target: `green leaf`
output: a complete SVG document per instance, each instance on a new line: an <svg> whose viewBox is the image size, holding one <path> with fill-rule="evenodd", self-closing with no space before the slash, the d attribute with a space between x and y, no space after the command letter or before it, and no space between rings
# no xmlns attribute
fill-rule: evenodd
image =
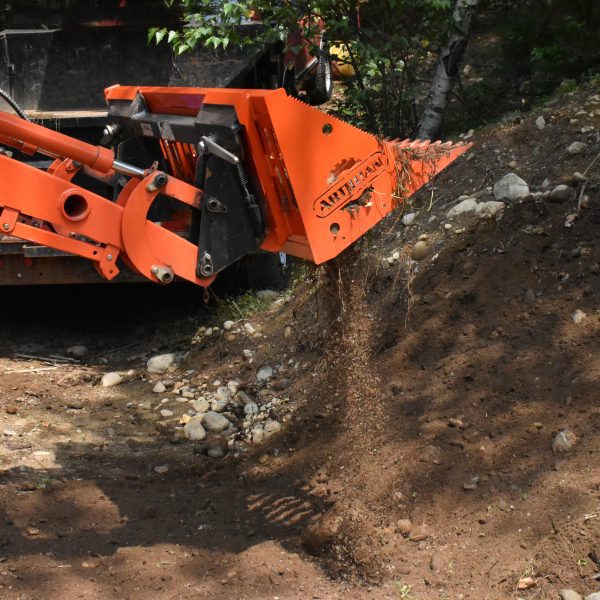
<svg viewBox="0 0 600 600"><path fill-rule="evenodd" d="M159 44L165 37L167 33L167 30L163 28L164 29L159 29L155 34L156 43Z"/></svg>
<svg viewBox="0 0 600 600"><path fill-rule="evenodd" d="M179 34L177 31L171 30L170 29L167 39L168 43L170 43L174 40L179 38Z"/></svg>

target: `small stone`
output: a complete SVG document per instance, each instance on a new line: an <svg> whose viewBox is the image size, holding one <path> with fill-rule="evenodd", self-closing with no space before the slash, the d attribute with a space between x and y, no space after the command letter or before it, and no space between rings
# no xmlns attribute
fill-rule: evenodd
<svg viewBox="0 0 600 600"><path fill-rule="evenodd" d="M408 537L410 534L413 526L411 521L408 519L400 519L397 523L396 528L404 537Z"/></svg>
<svg viewBox="0 0 600 600"><path fill-rule="evenodd" d="M477 489L477 482L473 480L469 480L463 484L463 489L467 491L471 491Z"/></svg>
<svg viewBox="0 0 600 600"><path fill-rule="evenodd" d="M102 387L111 387L116 386L122 383L123 379L119 373L115 372L110 372L103 375L101 382Z"/></svg>
<svg viewBox="0 0 600 600"><path fill-rule="evenodd" d="M207 430L212 432L219 433L230 427L230 423L228 419L224 416L214 411L208 411L203 417L202 422L204 426Z"/></svg>
<svg viewBox="0 0 600 600"><path fill-rule="evenodd" d="M235 322L230 320L228 320L223 323L223 328L224 330L229 331L235 326Z"/></svg>
<svg viewBox="0 0 600 600"><path fill-rule="evenodd" d="M5 412L10 415L13 415L17 413L18 411L17 407L13 405L9 405L5 407Z"/></svg>
<svg viewBox="0 0 600 600"><path fill-rule="evenodd" d="M166 388L164 384L160 381L156 383L152 391L155 393L164 393L166 390Z"/></svg>
<svg viewBox="0 0 600 600"><path fill-rule="evenodd" d="M158 474L163 474L167 473L169 469L168 465L164 464L166 465L160 465L153 468L154 472L156 472Z"/></svg>
<svg viewBox="0 0 600 600"><path fill-rule="evenodd" d="M414 542L420 542L426 540L430 534L425 526L417 526L412 528L410 532L409 539Z"/></svg>
<svg viewBox="0 0 600 600"><path fill-rule="evenodd" d="M226 456L229 450L227 440L221 437L216 437L207 442L207 453L209 457L216 458L222 458Z"/></svg>
<svg viewBox="0 0 600 600"><path fill-rule="evenodd" d="M251 323L245 323L243 326L243 327L247 334L251 335L257 332L256 331L256 330Z"/></svg>
<svg viewBox="0 0 600 600"><path fill-rule="evenodd" d="M477 211L478 203L474 198L468 198L463 200L458 204L451 208L447 213L447 218L450 219L464 214L473 213Z"/></svg>
<svg viewBox="0 0 600 600"><path fill-rule="evenodd" d="M203 425L203 420L205 415L196 415L189 420L184 426L183 430L186 438L192 441L201 441L205 439L207 434Z"/></svg>
<svg viewBox="0 0 600 600"><path fill-rule="evenodd" d="M175 364L175 353L168 353L166 354L156 355L150 358L147 362L147 371L151 373L165 373L169 368Z"/></svg>
<svg viewBox="0 0 600 600"><path fill-rule="evenodd" d="M536 301L536 297L534 292L530 289L526 289L524 296L524 302L530 304L535 302Z"/></svg>
<svg viewBox="0 0 600 600"><path fill-rule="evenodd" d="M546 122L543 116L540 115L536 120L535 123L537 128L540 130L544 129L546 125Z"/></svg>
<svg viewBox="0 0 600 600"><path fill-rule="evenodd" d="M477 206L476 212L482 219L489 218L493 218L500 215L504 210L506 206L504 202L491 200L490 201L480 202Z"/></svg>
<svg viewBox="0 0 600 600"><path fill-rule="evenodd" d="M494 184L493 193L496 200L501 201L514 202L522 199L528 196L530 192L528 184L524 180L514 173L509 173Z"/></svg>
<svg viewBox="0 0 600 600"><path fill-rule="evenodd" d="M411 256L412 260L416 261L420 261L424 259L429 255L431 250L429 244L425 241L417 241L414 245L411 251Z"/></svg>
<svg viewBox="0 0 600 600"><path fill-rule="evenodd" d="M445 223L444 225L444 229L447 231L452 229L453 228L452 224L448 223Z"/></svg>
<svg viewBox="0 0 600 600"><path fill-rule="evenodd" d="M554 453L565 453L570 451L577 442L577 437L574 432L568 429L563 429L557 433L552 442L552 449Z"/></svg>
<svg viewBox="0 0 600 600"><path fill-rule="evenodd" d="M67 348L66 352L67 356L70 356L77 359L81 359L88 354L88 348L83 345L74 345Z"/></svg>
<svg viewBox="0 0 600 600"><path fill-rule="evenodd" d="M254 351L250 349L243 349L243 354L244 358L249 359L251 359L254 355Z"/></svg>
<svg viewBox="0 0 600 600"><path fill-rule="evenodd" d="M585 597L585 600L600 600L600 592L597 592L590 594Z"/></svg>
<svg viewBox="0 0 600 600"><path fill-rule="evenodd" d="M288 325L284 329L284 338L288 339L292 337L293 333L292 327Z"/></svg>
<svg viewBox="0 0 600 600"><path fill-rule="evenodd" d="M464 422L459 418L450 418L448 421L448 425L451 427L460 429L464 429L465 427Z"/></svg>
<svg viewBox="0 0 600 600"><path fill-rule="evenodd" d="M65 401L65 406L70 409L72 409L79 410L83 408L83 401L80 399L76 398L72 398Z"/></svg>
<svg viewBox="0 0 600 600"><path fill-rule="evenodd" d="M161 416L165 418L169 418L173 416L174 412L168 409L164 408L160 410L160 412Z"/></svg>
<svg viewBox="0 0 600 600"><path fill-rule="evenodd" d="M403 215L402 220L403 225L408 226L412 225L417 215L417 213L408 213Z"/></svg>
<svg viewBox="0 0 600 600"><path fill-rule="evenodd" d="M584 152L587 148L587 144L579 141L575 141L569 145L566 149L566 153L570 155L578 155Z"/></svg>
<svg viewBox="0 0 600 600"><path fill-rule="evenodd" d="M561 589L558 593L560 600L583 600L581 595L573 590L567 589Z"/></svg>
<svg viewBox="0 0 600 600"><path fill-rule="evenodd" d="M41 533L39 528L31 526L28 526L26 529L26 533L30 536L36 536L40 534Z"/></svg>
<svg viewBox="0 0 600 600"><path fill-rule="evenodd" d="M570 186L564 184L560 184L555 187L550 193L549 200L555 202L563 202L568 201L571 197L573 190Z"/></svg>
<svg viewBox="0 0 600 600"><path fill-rule="evenodd" d="M520 578L517 585L517 589L520 590L525 590L530 589L536 586L536 580L531 577Z"/></svg>
<svg viewBox="0 0 600 600"><path fill-rule="evenodd" d="M518 167L518 162L515 160L513 160L508 163L508 167L509 167L512 169L517 169Z"/></svg>
<svg viewBox="0 0 600 600"><path fill-rule="evenodd" d="M572 177L573 182L576 183L583 183L589 180L588 179L585 175L584 175L579 172L575 172Z"/></svg>
<svg viewBox="0 0 600 600"><path fill-rule="evenodd" d="M209 411L210 409L210 405L208 401L204 398L199 398L201 399L194 400L191 404L193 409L198 413L205 413Z"/></svg>
<svg viewBox="0 0 600 600"><path fill-rule="evenodd" d="M243 410L245 415L250 416L258 414L259 410L258 406L255 402L251 401L247 403L246 403Z"/></svg>
<svg viewBox="0 0 600 600"><path fill-rule="evenodd" d="M264 438L264 427L262 423L258 423L252 427L250 431L249 437L253 443L257 443L257 444L262 442Z"/></svg>
<svg viewBox="0 0 600 600"><path fill-rule="evenodd" d="M260 290L256 292L256 297L261 300L264 301L272 301L278 298L279 297L279 293L273 290L267 289L263 290Z"/></svg>
<svg viewBox="0 0 600 600"><path fill-rule="evenodd" d="M583 311L577 308L571 316L572 321L577 324L581 323L587 316L587 314Z"/></svg>
<svg viewBox="0 0 600 600"><path fill-rule="evenodd" d="M265 366L258 371L257 376L257 380L260 382L266 382L270 380L273 376L274 372L273 368L269 366Z"/></svg>
<svg viewBox="0 0 600 600"><path fill-rule="evenodd" d="M272 419L268 419L264 424L263 428L264 436L267 438L271 436L280 431L282 426L279 422Z"/></svg>

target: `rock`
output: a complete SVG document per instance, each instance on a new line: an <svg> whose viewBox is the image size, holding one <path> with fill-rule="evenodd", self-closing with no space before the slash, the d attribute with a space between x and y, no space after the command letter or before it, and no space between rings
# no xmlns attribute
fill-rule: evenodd
<svg viewBox="0 0 600 600"><path fill-rule="evenodd" d="M536 297L534 292L530 289L526 289L525 293L524 294L524 302L530 304L534 303L536 301Z"/></svg>
<svg viewBox="0 0 600 600"><path fill-rule="evenodd" d="M444 553L440 551L436 551L432 556L430 563L430 567L431 571L435 574L440 574L446 571L447 564L448 560Z"/></svg>
<svg viewBox="0 0 600 600"><path fill-rule="evenodd" d="M223 323L223 328L224 330L229 331L235 326L235 322L230 320L228 320Z"/></svg>
<svg viewBox="0 0 600 600"><path fill-rule="evenodd" d="M519 580L517 586L518 591L519 590L525 590L530 589L536 586L536 580L531 577L525 577L520 579Z"/></svg>
<svg viewBox="0 0 600 600"><path fill-rule="evenodd" d="M73 358L80 359L84 357L88 354L88 348L83 345L74 345L67 348L66 352L67 356L72 356Z"/></svg>
<svg viewBox="0 0 600 600"><path fill-rule="evenodd" d="M482 218L492 218L496 216L501 214L504 210L506 206L504 202L489 200L491 201L480 202L477 206L477 214Z"/></svg>
<svg viewBox="0 0 600 600"><path fill-rule="evenodd" d="M243 326L243 328L246 332L247 334L252 335L255 333L256 333L256 329L254 327L251 323L245 323Z"/></svg>
<svg viewBox="0 0 600 600"><path fill-rule="evenodd" d="M563 202L568 201L571 197L573 190L570 186L562 184L557 186L550 192L549 200L555 202Z"/></svg>
<svg viewBox="0 0 600 600"><path fill-rule="evenodd" d="M528 185L524 180L514 173L509 173L496 182L493 188L493 193L496 200L501 201L514 202L522 199L528 196L530 192Z"/></svg>
<svg viewBox="0 0 600 600"><path fill-rule="evenodd" d="M552 449L554 453L565 453L570 451L577 442L577 437L574 432L568 429L563 429L557 433L552 442Z"/></svg>
<svg viewBox="0 0 600 600"><path fill-rule="evenodd" d="M456 205L450 209L447 213L447 218L451 219L460 215L477 212L478 202L473 198L467 198Z"/></svg>
<svg viewBox="0 0 600 600"><path fill-rule="evenodd" d="M209 411L210 409L210 405L208 401L204 398L199 398L201 399L194 400L191 404L193 409L198 413L205 413Z"/></svg>
<svg viewBox="0 0 600 600"><path fill-rule="evenodd" d="M261 300L264 301L272 301L278 298L279 297L279 293L273 290L267 289L263 290L260 290L256 292L256 297Z"/></svg>
<svg viewBox="0 0 600 600"><path fill-rule="evenodd" d="M431 250L429 244L425 241L417 241L414 245L411 251L411 259L415 261L420 261L426 258L430 254Z"/></svg>
<svg viewBox="0 0 600 600"><path fill-rule="evenodd" d="M207 453L209 457L216 458L222 458L226 456L229 450L227 440L222 437L218 436L210 440L207 444Z"/></svg>
<svg viewBox="0 0 600 600"><path fill-rule="evenodd" d="M160 465L153 468L154 472L156 472L158 474L163 474L167 473L169 469L168 465L164 464L166 465Z"/></svg>
<svg viewBox="0 0 600 600"><path fill-rule="evenodd" d="M203 425L207 430L212 432L219 433L230 427L230 423L228 419L224 416L214 411L208 411L204 416L202 420Z"/></svg>
<svg viewBox="0 0 600 600"><path fill-rule="evenodd" d="M396 527L399 533L405 537L408 537L410 534L413 526L411 521L408 519L401 519L397 522Z"/></svg>
<svg viewBox="0 0 600 600"><path fill-rule="evenodd" d="M41 532L39 528L31 526L26 527L26 531L27 535L32 536L36 536L40 534Z"/></svg>
<svg viewBox="0 0 600 600"><path fill-rule="evenodd" d="M292 327L288 325L284 329L284 338L286 338L288 339L292 337L293 333Z"/></svg>
<svg viewBox="0 0 600 600"><path fill-rule="evenodd" d="M261 443L264 439L264 428L262 423L258 423L252 427L249 433L249 439L254 443Z"/></svg>
<svg viewBox="0 0 600 600"><path fill-rule="evenodd" d="M77 398L73 398L65 401L65 406L68 408L78 410L82 409L84 405L82 400Z"/></svg>
<svg viewBox="0 0 600 600"><path fill-rule="evenodd" d="M579 141L575 141L569 145L566 149L566 153L570 155L578 155L584 152L587 148L587 144Z"/></svg>
<svg viewBox="0 0 600 600"><path fill-rule="evenodd" d="M577 324L581 323L587 316L587 314L583 311L577 308L571 316L573 322Z"/></svg>
<svg viewBox="0 0 600 600"><path fill-rule="evenodd" d="M184 426L183 430L186 438L192 441L200 441L205 439L207 434L203 425L203 419L205 415L196 415L189 420Z"/></svg>
<svg viewBox="0 0 600 600"><path fill-rule="evenodd" d="M244 358L249 359L250 359L253 357L254 353L254 351L250 349L243 349L243 354Z"/></svg>
<svg viewBox="0 0 600 600"><path fill-rule="evenodd" d="M13 415L17 413L18 411L17 407L13 405L9 405L5 407L5 412L10 415Z"/></svg>
<svg viewBox="0 0 600 600"><path fill-rule="evenodd" d="M112 387L121 384L123 380L122 376L116 372L110 372L103 375L101 382L102 387Z"/></svg>
<svg viewBox="0 0 600 600"><path fill-rule="evenodd" d="M168 353L166 354L156 355L150 358L147 362L147 371L151 373L165 373L169 368L175 364L175 353Z"/></svg>
<svg viewBox="0 0 600 600"><path fill-rule="evenodd" d="M560 600L583 600L581 595L578 593L572 590L568 589L561 589L558 593Z"/></svg>
<svg viewBox="0 0 600 600"><path fill-rule="evenodd" d="M243 410L245 415L249 416L253 415L258 414L259 410L258 406L255 402L251 401L246 403Z"/></svg>
<svg viewBox="0 0 600 600"><path fill-rule="evenodd" d="M269 437L281 430L281 424L277 421L273 419L269 419L264 423L263 430L265 438Z"/></svg>
<svg viewBox="0 0 600 600"><path fill-rule="evenodd" d="M257 375L257 379L259 382L263 382L263 383L268 381L273 377L274 373L274 372L273 368L269 366L265 366L258 371Z"/></svg>
<svg viewBox="0 0 600 600"><path fill-rule="evenodd" d="M152 391L155 393L164 393L166 390L166 388L164 384L160 381L156 383Z"/></svg>
<svg viewBox="0 0 600 600"><path fill-rule="evenodd" d="M463 420L459 418L449 418L448 423L449 427L461 429L464 429L465 427Z"/></svg>
<svg viewBox="0 0 600 600"><path fill-rule="evenodd" d="M215 399L219 402L223 402L227 403L231 401L232 396L232 392L228 386L219 386L215 393Z"/></svg>
<svg viewBox="0 0 600 600"><path fill-rule="evenodd" d="M403 225L408 226L412 225L417 215L417 213L408 213L404 215L403 214L402 221Z"/></svg>
<svg viewBox="0 0 600 600"><path fill-rule="evenodd" d="M431 444L424 447L420 452L418 457L419 461L433 464L438 465L442 464L442 452L440 448Z"/></svg>
<svg viewBox="0 0 600 600"><path fill-rule="evenodd" d="M160 413L163 418L169 418L173 416L174 415L173 411L172 411L168 409L164 408L160 410Z"/></svg>
<svg viewBox="0 0 600 600"><path fill-rule="evenodd" d="M411 529L409 539L414 542L420 542L426 540L430 535L426 527L424 526L416 526Z"/></svg>
<svg viewBox="0 0 600 600"><path fill-rule="evenodd" d="M600 600L600 592L597 592L590 594L585 597L585 600Z"/></svg>
<svg viewBox="0 0 600 600"><path fill-rule="evenodd" d="M540 130L544 129L546 125L546 122L543 116L540 115L536 120L535 123L536 127Z"/></svg>

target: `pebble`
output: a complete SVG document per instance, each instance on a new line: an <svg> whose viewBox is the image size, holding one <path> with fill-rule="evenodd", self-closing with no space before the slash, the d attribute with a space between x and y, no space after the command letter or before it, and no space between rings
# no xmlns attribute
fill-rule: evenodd
<svg viewBox="0 0 600 600"><path fill-rule="evenodd" d="M161 416L165 418L169 418L173 416L174 412L170 410L165 408L163 409L161 409L160 412Z"/></svg>
<svg viewBox="0 0 600 600"><path fill-rule="evenodd" d="M244 323L243 327L246 332L247 333L251 335L255 333L256 331L252 324L248 323Z"/></svg>
<svg viewBox="0 0 600 600"><path fill-rule="evenodd" d="M165 386L161 381L157 382L153 388L153 392L156 393L163 393L167 390Z"/></svg>
<svg viewBox="0 0 600 600"><path fill-rule="evenodd" d="M36 536L40 534L40 529L32 526L28 526L26 529L27 534L31 536Z"/></svg>
<svg viewBox="0 0 600 600"><path fill-rule="evenodd" d="M291 338L293 334L293 332L292 327L288 325L284 329L284 338Z"/></svg>
<svg viewBox="0 0 600 600"><path fill-rule="evenodd" d="M411 256L412 260L416 261L420 261L424 259L429 255L431 250L429 244L425 241L417 241L414 245L411 251Z"/></svg>
<svg viewBox="0 0 600 600"><path fill-rule="evenodd" d="M515 202L528 196L530 192L528 184L520 177L514 173L509 173L497 181L493 187L493 193L496 200L501 201Z"/></svg>
<svg viewBox="0 0 600 600"><path fill-rule="evenodd" d="M540 115L536 120L535 123L537 128L540 130L544 129L546 125L546 122L543 116Z"/></svg>
<svg viewBox="0 0 600 600"><path fill-rule="evenodd" d="M524 302L530 304L535 302L536 298L535 294L532 289L528 289L525 291L524 298Z"/></svg>
<svg viewBox="0 0 600 600"><path fill-rule="evenodd" d="M420 542L426 540L430 535L428 531L425 526L417 526L412 528L411 529L409 539L414 542Z"/></svg>
<svg viewBox="0 0 600 600"><path fill-rule="evenodd" d="M403 225L408 226L412 225L417 215L417 213L408 213L404 215L403 214L402 221Z"/></svg>
<svg viewBox="0 0 600 600"><path fill-rule="evenodd" d="M5 407L5 412L10 415L13 415L17 413L18 411L16 406L10 405Z"/></svg>
<svg viewBox="0 0 600 600"><path fill-rule="evenodd" d="M600 592L597 592L590 594L585 597L585 600L600 600Z"/></svg>
<svg viewBox="0 0 600 600"><path fill-rule="evenodd" d="M70 409L74 409L78 410L83 408L83 402L82 400L77 398L72 398L74 399L70 399L65 402L65 406Z"/></svg>
<svg viewBox="0 0 600 600"><path fill-rule="evenodd" d="M268 419L264 424L263 429L265 437L269 437L281 430L281 424L277 421L272 419Z"/></svg>
<svg viewBox="0 0 600 600"><path fill-rule="evenodd" d="M566 153L570 155L578 155L584 152L587 148L587 144L579 141L575 141L569 145L566 149Z"/></svg>
<svg viewBox="0 0 600 600"><path fill-rule="evenodd" d="M555 187L550 193L549 200L555 202L563 202L568 201L571 197L573 190L570 186L564 184L560 184Z"/></svg>
<svg viewBox="0 0 600 600"><path fill-rule="evenodd" d="M447 213L447 218L450 219L464 214L473 213L477 211L478 205L477 201L473 198L468 198L463 200L458 204L451 208Z"/></svg>
<svg viewBox="0 0 600 600"><path fill-rule="evenodd" d="M167 473L169 469L168 465L164 464L166 465L160 465L153 468L154 472L156 472L158 474L163 474Z"/></svg>
<svg viewBox="0 0 600 600"><path fill-rule="evenodd" d="M582 322L587 316L587 314L583 311L577 308L571 316L572 321L577 324Z"/></svg>
<svg viewBox="0 0 600 600"><path fill-rule="evenodd" d="M259 410L258 406L255 402L251 401L246 403L243 410L245 415L250 416L257 414L258 414Z"/></svg>
<svg viewBox="0 0 600 600"><path fill-rule="evenodd" d="M205 429L203 425L203 419L205 415L196 415L189 420L184 426L183 430L185 435L187 439L194 441L200 441L205 439L207 434Z"/></svg>
<svg viewBox="0 0 600 600"><path fill-rule="evenodd" d="M525 590L530 589L536 586L536 580L531 577L525 577L520 579L519 580L517 586L518 591L519 590Z"/></svg>
<svg viewBox="0 0 600 600"><path fill-rule="evenodd" d="M250 438L253 443L261 443L264 438L264 428L262 423L258 423L252 427L250 431Z"/></svg>
<svg viewBox="0 0 600 600"><path fill-rule="evenodd" d="M274 374L274 372L273 368L269 366L265 366L258 371L257 376L257 380L260 382L266 382L272 378Z"/></svg>
<svg viewBox="0 0 600 600"><path fill-rule="evenodd" d="M208 411L203 417L202 422L204 426L207 430L212 432L219 433L229 428L230 424L229 420L224 416L214 411Z"/></svg>
<svg viewBox="0 0 600 600"><path fill-rule="evenodd" d="M209 457L216 458L222 458L226 456L229 450L227 440L220 436L212 439L208 442L207 447L207 453Z"/></svg>
<svg viewBox="0 0 600 600"><path fill-rule="evenodd" d="M263 290L260 290L256 292L256 297L261 300L264 301L272 301L278 298L279 297L279 293L273 290L267 289Z"/></svg>
<svg viewBox="0 0 600 600"><path fill-rule="evenodd" d="M175 353L168 353L166 354L156 355L150 358L147 362L147 371L151 373L162 373L166 372L169 368L175 364Z"/></svg>
<svg viewBox="0 0 600 600"><path fill-rule="evenodd" d="M74 345L67 348L66 353L68 356L72 356L73 358L80 359L84 357L88 354L88 348L83 345Z"/></svg>
<svg viewBox="0 0 600 600"><path fill-rule="evenodd" d="M216 391L214 396L216 401L220 403L225 403L225 405L231 401L232 396L232 392L228 386L220 386Z"/></svg>
<svg viewBox="0 0 600 600"><path fill-rule="evenodd" d="M558 593L560 600L582 600L582 596L578 593L573 590L567 589L561 589Z"/></svg>
<svg viewBox="0 0 600 600"><path fill-rule="evenodd" d="M396 528L404 537L408 537L410 534L413 526L411 521L408 519L400 519L397 523Z"/></svg>
<svg viewBox="0 0 600 600"><path fill-rule="evenodd" d="M565 453L571 450L577 442L577 437L574 432L568 429L563 429L557 433L552 442L552 449L554 453Z"/></svg>
<svg viewBox="0 0 600 600"><path fill-rule="evenodd" d="M230 320L228 320L223 323L223 328L224 330L229 331L235 326L235 322Z"/></svg>
<svg viewBox="0 0 600 600"><path fill-rule="evenodd" d="M209 402L205 399L203 398L199 398L201 399L194 400L191 404L192 408L198 413L205 413L209 411L210 410L210 406Z"/></svg>
<svg viewBox="0 0 600 600"><path fill-rule="evenodd" d="M103 375L101 382L102 387L111 387L116 386L122 383L123 379L119 373L115 372L110 372Z"/></svg>
<svg viewBox="0 0 600 600"><path fill-rule="evenodd" d="M478 204L476 212L482 219L487 218L492 218L501 214L504 210L506 206L504 202L491 200L489 201L481 202Z"/></svg>
<svg viewBox="0 0 600 600"><path fill-rule="evenodd" d="M254 353L254 351L250 349L243 349L243 354L244 358L249 359L253 357Z"/></svg>

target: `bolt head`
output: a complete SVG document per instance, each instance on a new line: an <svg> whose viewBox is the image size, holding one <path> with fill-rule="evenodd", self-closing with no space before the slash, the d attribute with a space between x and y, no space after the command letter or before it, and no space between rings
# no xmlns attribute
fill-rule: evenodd
<svg viewBox="0 0 600 600"><path fill-rule="evenodd" d="M10 225L8 223L4 223L2 226L3 230L8 230L10 229Z"/></svg>

